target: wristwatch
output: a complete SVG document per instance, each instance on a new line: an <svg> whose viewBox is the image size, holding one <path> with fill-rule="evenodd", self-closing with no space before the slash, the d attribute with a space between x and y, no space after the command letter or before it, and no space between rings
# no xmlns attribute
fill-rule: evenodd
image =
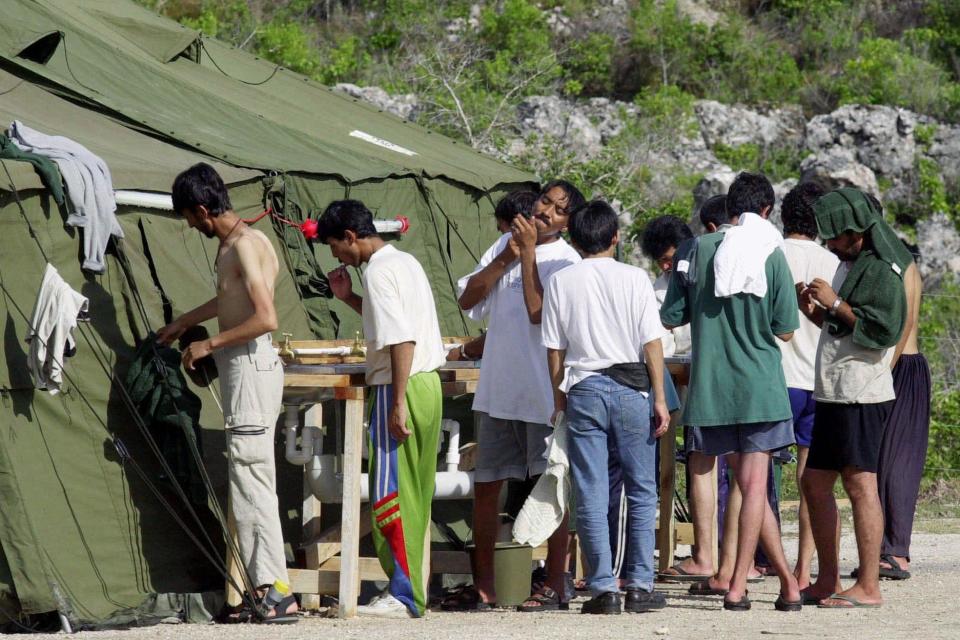
<svg viewBox="0 0 960 640"><path fill-rule="evenodd" d="M831 315L835 315L840 306L844 299L838 296L830 307L829 312Z"/></svg>

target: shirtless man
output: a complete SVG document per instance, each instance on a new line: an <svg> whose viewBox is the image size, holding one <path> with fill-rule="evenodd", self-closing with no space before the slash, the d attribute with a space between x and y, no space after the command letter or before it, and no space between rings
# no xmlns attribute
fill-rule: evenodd
<svg viewBox="0 0 960 640"><path fill-rule="evenodd" d="M218 368L225 423L229 478L230 515L236 527L239 552L247 573L262 596L276 580L288 581L276 490L274 451L274 428L281 409L283 370L272 345L271 334L279 326L273 302L274 284L280 266L271 244L263 233L249 228L233 211L224 182L211 166L201 162L177 176L172 189L174 210L187 219L190 227L220 242L216 260L217 296L177 318L158 332L158 343L169 344L193 326L216 317L221 331L211 338L191 343L183 353L183 367L193 370L196 362L212 353ZM266 620L295 621L296 602L291 594L270 611Z"/></svg>

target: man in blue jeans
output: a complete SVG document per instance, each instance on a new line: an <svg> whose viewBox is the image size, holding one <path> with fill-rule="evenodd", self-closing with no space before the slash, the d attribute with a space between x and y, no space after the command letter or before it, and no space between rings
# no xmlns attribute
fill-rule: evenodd
<svg viewBox="0 0 960 640"><path fill-rule="evenodd" d="M583 261L557 272L546 287L542 318L542 340L548 351L548 363L554 390L555 417L566 410L570 463L577 499L577 530L589 569L587 584L594 598L583 604L582 614L621 614L621 598L613 569L608 520L608 460L615 454L622 470L627 502L629 543L624 571L627 595L623 609L634 613L665 607L664 595L653 591L653 565L657 493L654 473L656 438L666 432L670 419L664 392L662 337L665 333L658 314L658 304L647 272L618 262L613 258L619 239L617 215L606 202L594 200L572 214L569 223L570 236ZM654 408L652 421L647 397L652 394Z"/></svg>

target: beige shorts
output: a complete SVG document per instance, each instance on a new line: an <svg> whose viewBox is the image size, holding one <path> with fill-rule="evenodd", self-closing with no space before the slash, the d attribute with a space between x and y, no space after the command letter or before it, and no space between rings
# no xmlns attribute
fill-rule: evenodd
<svg viewBox="0 0 960 640"><path fill-rule="evenodd" d="M225 424L226 429L244 426L274 427L282 407L283 379L283 368L280 360L273 348L270 334L266 334L247 343L224 348L214 353L218 369Z"/></svg>

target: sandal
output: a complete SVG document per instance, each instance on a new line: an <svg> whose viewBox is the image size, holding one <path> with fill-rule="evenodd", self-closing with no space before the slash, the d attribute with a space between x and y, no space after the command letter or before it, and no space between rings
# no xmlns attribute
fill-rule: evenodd
<svg viewBox="0 0 960 640"><path fill-rule="evenodd" d="M497 604L483 601L477 589L473 586L467 586L450 593L441 603L441 610L448 612L484 612L491 611Z"/></svg>
<svg viewBox="0 0 960 640"><path fill-rule="evenodd" d="M296 612L288 614L287 611L291 604L296 604L296 596L290 595L279 601L271 610L275 615L263 618L259 622L266 624L294 624L299 621L299 617Z"/></svg>
<svg viewBox="0 0 960 640"><path fill-rule="evenodd" d="M723 609L730 611L749 611L751 608L751 602L748 597L746 590L744 594L740 600L735 602L724 599L723 604Z"/></svg>
<svg viewBox="0 0 960 640"><path fill-rule="evenodd" d="M726 595L728 591L727 589L723 589L715 588L710 585L709 580L704 580L702 581L691 584L688 590L688 594L699 596L705 596Z"/></svg>
<svg viewBox="0 0 960 640"><path fill-rule="evenodd" d="M560 595L551 588L546 586L539 593L535 593L530 596L521 604L517 606L517 612L537 612L546 611L569 610L569 603L562 601Z"/></svg>

